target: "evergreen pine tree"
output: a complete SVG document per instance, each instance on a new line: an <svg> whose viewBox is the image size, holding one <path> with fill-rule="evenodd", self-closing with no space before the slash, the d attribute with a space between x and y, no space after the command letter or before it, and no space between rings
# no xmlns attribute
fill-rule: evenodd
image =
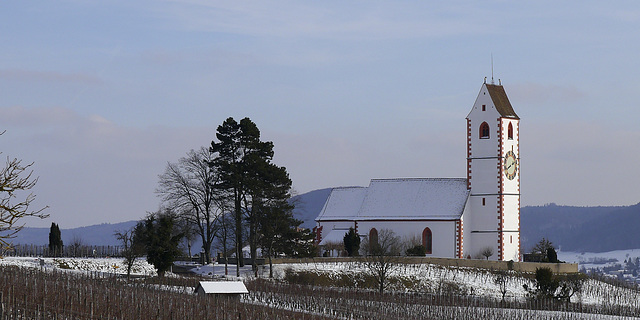
<svg viewBox="0 0 640 320"><path fill-rule="evenodd" d="M176 257L181 253L178 246L183 234L179 234L174 230L175 218L170 212L159 213L151 215L143 222L138 224L135 230L136 233L134 241L143 241L147 257L147 261L155 267L159 276L163 277L166 271L170 270Z"/></svg>
<svg viewBox="0 0 640 320"><path fill-rule="evenodd" d="M345 250L346 250L349 257L355 256L359 255L358 251L359 251L361 238L356 234L354 227L350 227L348 232L345 235L343 239L344 245Z"/></svg>
<svg viewBox="0 0 640 320"><path fill-rule="evenodd" d="M547 259L549 263L558 263L559 261L557 257L557 253L555 249L552 247L548 247L546 253Z"/></svg>
<svg viewBox="0 0 640 320"><path fill-rule="evenodd" d="M264 175L260 172L273 165L270 162L273 156L273 143L260 141L260 132L255 123L248 118L244 118L238 123L232 118L228 118L217 129L216 137L220 142L212 141L210 150L218 156L210 163L220 175L220 182L216 184L216 187L227 191L234 209L236 246L236 257L238 257L237 276L239 276L239 267L244 266L242 250L244 244L243 237L243 222L245 217L249 224L249 242L251 250L251 257L255 262L258 241L257 228L258 219L257 214L263 200L261 196L262 191L260 187L264 185Z"/></svg>
<svg viewBox="0 0 640 320"><path fill-rule="evenodd" d="M62 255L63 246L63 242L61 238L61 232L58 225L52 222L50 229L49 236L49 253L51 256L58 257Z"/></svg>

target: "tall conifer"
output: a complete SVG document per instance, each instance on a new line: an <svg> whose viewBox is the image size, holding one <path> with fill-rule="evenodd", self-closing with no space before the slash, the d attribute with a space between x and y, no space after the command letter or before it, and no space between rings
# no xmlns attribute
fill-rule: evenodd
<svg viewBox="0 0 640 320"><path fill-rule="evenodd" d="M57 224L52 222L50 229L49 236L49 251L51 256L58 257L62 255L63 246L63 242L61 238L61 232Z"/></svg>

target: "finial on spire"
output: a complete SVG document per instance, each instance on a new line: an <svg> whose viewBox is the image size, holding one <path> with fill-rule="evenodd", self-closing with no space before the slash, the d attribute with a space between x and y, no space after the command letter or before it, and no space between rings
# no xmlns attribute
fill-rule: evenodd
<svg viewBox="0 0 640 320"><path fill-rule="evenodd" d="M485 85L487 81L487 77L485 75L484 79L484 83Z"/></svg>
<svg viewBox="0 0 640 320"><path fill-rule="evenodd" d="M494 81L493 68L493 55L491 52L491 83L492 85L496 83Z"/></svg>

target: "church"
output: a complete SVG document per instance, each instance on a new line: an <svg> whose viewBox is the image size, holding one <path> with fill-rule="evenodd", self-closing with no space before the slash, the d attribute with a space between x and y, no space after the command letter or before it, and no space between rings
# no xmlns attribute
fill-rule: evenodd
<svg viewBox="0 0 640 320"><path fill-rule="evenodd" d="M466 118L467 154L467 167L466 178L417 178L373 179L367 187L341 187L333 189L316 221L316 240L320 246L332 243L342 243L345 233L352 227L362 238L377 239L379 230L389 229L402 239L418 239L426 249L426 257L461 258L479 258L484 253L491 253L490 260L521 261L520 238L520 191L519 120L501 84L489 83L485 80L471 110Z"/></svg>

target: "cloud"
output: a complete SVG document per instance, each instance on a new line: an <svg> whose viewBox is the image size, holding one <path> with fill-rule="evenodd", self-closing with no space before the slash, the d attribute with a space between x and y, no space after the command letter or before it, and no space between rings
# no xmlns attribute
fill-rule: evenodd
<svg viewBox="0 0 640 320"><path fill-rule="evenodd" d="M637 192L637 182L640 178L640 171L632 164L640 162L640 155L637 151L640 147L640 132L636 128L612 127L596 122L572 121L568 120L564 122L536 123L521 126L521 149L523 205L534 204L555 203L569 205L630 205L640 202Z"/></svg>
<svg viewBox="0 0 640 320"><path fill-rule="evenodd" d="M251 2L217 2L194 0L190 1L180 0L171 2L168 6L155 9L166 18L175 21L180 27L190 30L236 34L252 36L295 37L301 36L318 38L351 40L376 39L402 39L424 37L444 37L453 35L485 33L493 29L479 17L486 18L490 12L479 13L477 9L474 14L464 15L455 15L461 7L452 8L445 6L422 4L415 5L397 4L390 6L372 3L361 3L349 4L342 2L298 2L290 1L268 2L257 1Z"/></svg>
<svg viewBox="0 0 640 320"><path fill-rule="evenodd" d="M59 107L43 108L33 108L31 109L20 106L13 106L9 107L0 107L0 125L7 127L15 127L53 125L66 125L76 121L80 118L75 112L69 109Z"/></svg>
<svg viewBox="0 0 640 320"><path fill-rule="evenodd" d="M0 69L0 79L12 81L41 82L64 83L73 83L91 85L103 84L103 80L98 77L92 75L81 73L61 73L53 71L42 71L19 69Z"/></svg>
<svg viewBox="0 0 640 320"><path fill-rule="evenodd" d="M586 98L589 95L574 86L567 85L543 84L527 82L509 85L509 95L514 97L514 100L532 104L546 103L550 102L561 103L571 102L570 103L578 102Z"/></svg>

